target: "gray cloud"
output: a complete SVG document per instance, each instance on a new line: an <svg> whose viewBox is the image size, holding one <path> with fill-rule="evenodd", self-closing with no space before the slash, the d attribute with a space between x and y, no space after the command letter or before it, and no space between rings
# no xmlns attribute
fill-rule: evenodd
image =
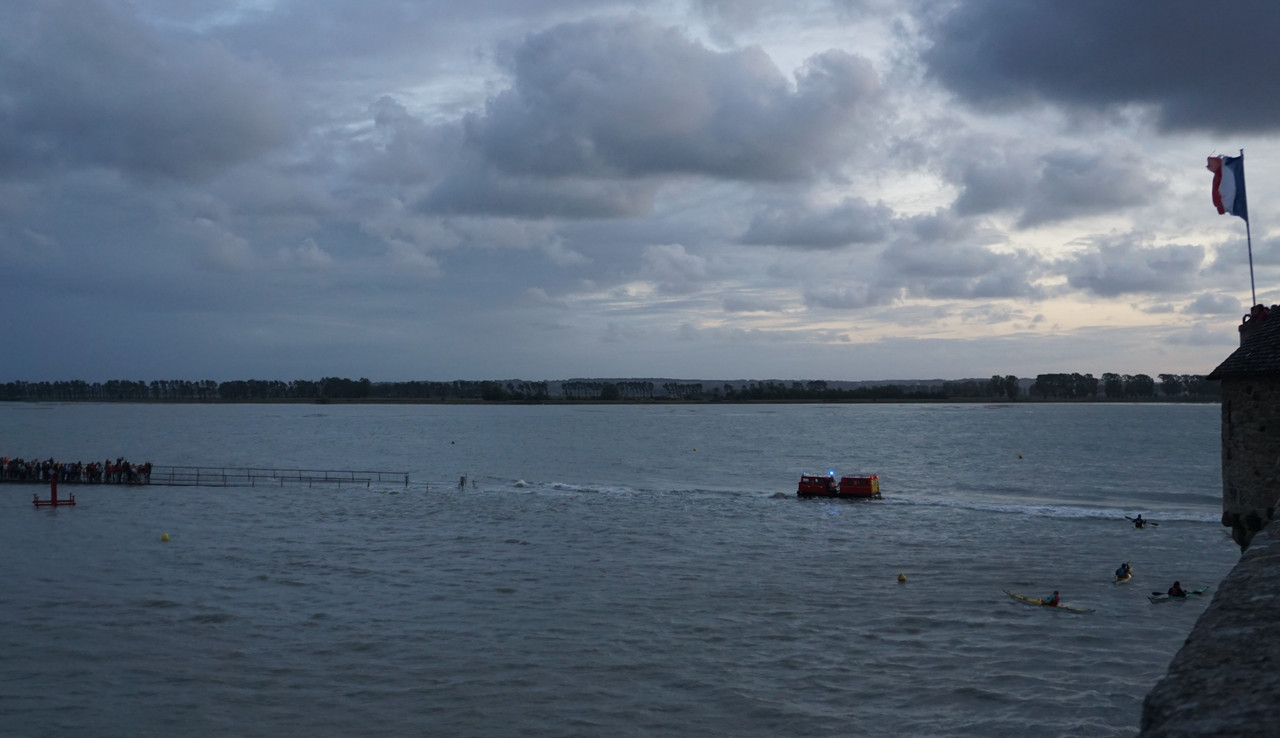
<svg viewBox="0 0 1280 738"><path fill-rule="evenodd" d="M1064 150L1056 150L1041 154L1031 154L1021 149L989 141L975 145L971 141L952 154L945 173L962 189L952 208L960 215L978 215L1000 211L1018 213L1018 226L1024 228L1126 210L1157 201L1166 189L1164 184L1147 176L1137 157L1125 155L1105 155Z"/></svg>
<svg viewBox="0 0 1280 738"><path fill-rule="evenodd" d="M1083 252L1062 261L1057 265L1066 275L1071 286L1104 297L1113 297L1125 294L1146 293L1156 294L1184 292L1192 288L1205 258L1205 251L1202 247L1189 245L1143 246L1131 240L1112 239L1098 242Z"/></svg>
<svg viewBox="0 0 1280 738"><path fill-rule="evenodd" d="M43 345L53 334L73 352L10 352L0 364L1 378L369 376L376 379L662 375L798 376L815 365L856 366L858 378L904 376L940 361L964 374L1021 373L991 346L1018 345L1020 362L1052 370L1067 352L1087 365L1098 342L1092 329L1064 337L1062 302L1034 306L1044 288L1069 301L1127 293L1171 308L1126 337L1130 371L1186 371L1220 357L1220 344L1176 351L1177 366L1151 365L1153 321L1183 331L1194 313L1235 339L1228 294L1249 294L1242 223L1224 217L1203 243L1219 260L1196 273L1193 247L1151 249L1097 236L1092 215L1143 245L1199 233L1208 218L1173 213L1188 189L1167 162L1189 160L1202 178L1203 145L1174 137L1128 144L1147 122L1095 77L1076 101L1049 75L1043 90L954 111L935 85L919 86L915 29L893 0L816 0L799 5L704 0L699 4L578 0L285 1L199 0L14 0L0 6L0 300L13 345ZM945 316L949 323L996 336L1030 323L1049 348L1031 357L1027 335L992 343L861 342ZM1260 287L1279 241L1260 231L1264 213L1253 224ZM937 26L924 26L944 52L963 8ZM1014 100L1055 101L1061 110L1011 109ZM1251 171L1251 194L1268 191L1268 169ZM1097 243L1068 260L1051 261L1054 249ZM120 333L143 338L121 352ZM1207 207L1199 179L1194 207ZM601 352L600 337L623 339ZM1126 115L1091 115L1124 106Z"/></svg>
<svg viewBox="0 0 1280 738"><path fill-rule="evenodd" d="M356 175L374 186L392 186L398 197L412 202L414 212L427 216L447 216L451 215L578 219L635 217L650 212L658 180L610 180L568 176L549 179L533 175L505 172L485 161L481 153L467 146L461 125L449 122L431 125L409 112L402 103L384 95L369 110L373 124L372 135L352 145Z"/></svg>
<svg viewBox="0 0 1280 738"><path fill-rule="evenodd" d="M1216 293L1204 293L1199 295L1183 309L1183 313L1198 315L1234 315L1242 313L1243 308L1239 299L1233 296Z"/></svg>
<svg viewBox="0 0 1280 738"><path fill-rule="evenodd" d="M946 210L935 214L896 219L889 244L874 256L874 260L861 267L848 267L848 273L834 285L805 288L805 302L812 306L846 310L886 305L912 299L975 301L1013 299L1041 299L1046 291L1037 283L1050 269L1043 258L1025 249L995 249L988 243L993 235L975 229L971 220L956 217Z"/></svg>
<svg viewBox="0 0 1280 738"><path fill-rule="evenodd" d="M290 115L287 93L269 68L233 55L216 42L176 33L164 34L125 13L115 3L61 0L18 1L0 6L0 170L30 176L49 173L51 167L105 167L139 177L199 178L247 159L283 142L289 133Z"/></svg>
<svg viewBox="0 0 1280 738"><path fill-rule="evenodd" d="M462 168L430 192L420 203L421 210L426 213L513 216L527 218L622 218L642 215L650 212L655 183L603 181L581 178L566 178L548 181L533 177L506 176L475 161L475 166Z"/></svg>
<svg viewBox="0 0 1280 738"><path fill-rule="evenodd" d="M922 56L931 77L982 110L1006 110L1047 101L1075 108L1112 111L1131 105L1150 106L1164 131L1199 130L1222 132L1276 131L1280 126L1280 80L1273 74L1256 72L1280 68L1280 45L1275 44L1275 32L1280 26L1280 5L1268 0L1244 0L1223 6L1191 0L1134 0L1130 2L1034 0L975 0L954 4L926 30L933 44Z"/></svg>
<svg viewBox="0 0 1280 738"><path fill-rule="evenodd" d="M621 12L647 3L643 0L473 0L464 3L453 0L363 0L355 4L346 0L316 0L276 2L129 0L159 25L176 26L213 38L240 55L261 55L300 86L305 86L312 101L350 105L352 93L371 86L390 91L431 86L433 108L456 111L484 99L474 84L457 84L458 76L472 76L473 83L492 71L494 37L573 18L589 13Z"/></svg>
<svg viewBox="0 0 1280 738"><path fill-rule="evenodd" d="M1031 190L1019 225L1026 227L1065 220L1070 218L1102 214L1130 209L1153 201L1163 193L1165 186L1144 176L1133 157L1110 157L1069 152L1054 152L1044 157L1039 179Z"/></svg>
<svg viewBox="0 0 1280 738"><path fill-rule="evenodd" d="M785 305L778 300L768 297L752 294L729 294L722 300L722 307L725 312L732 313L780 313L785 309Z"/></svg>
<svg viewBox="0 0 1280 738"><path fill-rule="evenodd" d="M642 273L646 278L654 281L663 293L681 295L694 293L701 284L707 280L710 271L707 259L701 255L689 253L682 244L664 244L647 246L642 253Z"/></svg>
<svg viewBox="0 0 1280 738"><path fill-rule="evenodd" d="M897 248L886 250L883 260L892 279L901 280L912 296L937 299L1043 298L1043 290L1034 284L1042 272L1040 260L1028 252L1002 253L981 246L960 244L948 246Z"/></svg>
<svg viewBox="0 0 1280 738"><path fill-rule="evenodd" d="M990 240L991 235L974 230L972 223L945 212L905 219L901 236L880 255L880 279L904 286L908 295L936 299L991 299L1021 297L1039 298L1043 291L1035 284L1046 268L1039 257L1025 250L996 251L984 242Z"/></svg>
<svg viewBox="0 0 1280 738"><path fill-rule="evenodd" d="M891 209L883 204L872 205L861 198L847 198L837 206L824 211L814 212L801 205L772 207L755 216L740 240L744 244L792 246L820 249L836 248L853 244L878 243L887 236L893 213Z"/></svg>
<svg viewBox="0 0 1280 738"><path fill-rule="evenodd" d="M484 115L472 115L465 120L468 136L490 162L507 173L543 176L640 177L657 174L695 174L719 178L753 180L797 180L840 163L854 149L857 122L880 115L878 77L866 60L837 50L817 54L797 75L794 89L758 47L716 53L678 31L634 16L621 20L593 20L561 25L529 37L510 55L514 86L490 99Z"/></svg>
<svg viewBox="0 0 1280 738"><path fill-rule="evenodd" d="M372 119L373 129L367 140L350 143L358 160L355 173L367 182L412 185L426 184L439 181L449 169L463 166L459 161L464 143L459 128L449 125L430 125L408 111L402 103L387 95L383 95L370 106L368 112Z"/></svg>
<svg viewBox="0 0 1280 738"><path fill-rule="evenodd" d="M839 310L855 310L869 307L893 304L903 297L903 290L899 287L888 285L874 280L851 283L835 283L828 285L807 287L804 291L804 300L807 306Z"/></svg>
<svg viewBox="0 0 1280 738"><path fill-rule="evenodd" d="M1038 177L1040 164L1032 155L1010 151L1008 147L994 145L978 146L967 144L950 153L951 159L947 166L949 176L961 190L953 206L954 212L962 216L979 215L1025 207L1026 193L1032 189Z"/></svg>

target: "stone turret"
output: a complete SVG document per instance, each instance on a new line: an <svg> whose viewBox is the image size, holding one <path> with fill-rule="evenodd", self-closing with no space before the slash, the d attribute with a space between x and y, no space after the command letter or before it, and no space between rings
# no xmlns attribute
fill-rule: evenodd
<svg viewBox="0 0 1280 738"><path fill-rule="evenodd" d="M1223 581L1164 676L1144 699L1139 738L1163 738L1213 736L1280 736L1275 719L1280 696L1280 641L1275 628L1280 607L1280 524L1267 526L1277 515L1277 499L1280 495L1280 311L1256 305L1240 327L1240 346L1207 377L1221 381L1221 417L1223 496L1222 524L1232 527L1232 537L1242 550L1242 558Z"/></svg>
<svg viewBox="0 0 1280 738"><path fill-rule="evenodd" d="M1209 375L1208 379L1221 381L1221 413L1223 504L1222 524L1232 528L1232 537L1242 550L1248 547L1254 535L1275 517L1280 490L1280 317L1280 305L1268 309L1260 305L1255 307L1240 326L1240 346Z"/></svg>

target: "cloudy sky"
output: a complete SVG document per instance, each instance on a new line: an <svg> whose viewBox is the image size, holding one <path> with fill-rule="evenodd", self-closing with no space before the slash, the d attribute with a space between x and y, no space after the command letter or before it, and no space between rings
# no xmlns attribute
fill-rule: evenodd
<svg viewBox="0 0 1280 738"><path fill-rule="evenodd" d="M601 377L848 380L1030 376L1044 372L1207 373L1237 345L1236 327L1251 301L1245 222L1213 209L1206 156L1245 152L1258 302L1280 303L1280 96L1280 2L1252 0L1219 5L1189 0L920 0L632 0L5 0L0 14L0 381L368 377L373 381Z"/></svg>

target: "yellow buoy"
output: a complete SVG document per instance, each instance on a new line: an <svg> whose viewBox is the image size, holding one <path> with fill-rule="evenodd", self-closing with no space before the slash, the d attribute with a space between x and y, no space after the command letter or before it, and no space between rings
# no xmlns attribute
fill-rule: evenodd
<svg viewBox="0 0 1280 738"><path fill-rule="evenodd" d="M161 541L164 542L168 542L170 538L168 534L164 533L161 537Z"/></svg>
<svg viewBox="0 0 1280 738"><path fill-rule="evenodd" d="M900 583L904 583L906 582L906 578L904 573L899 573L897 576L897 581Z"/></svg>

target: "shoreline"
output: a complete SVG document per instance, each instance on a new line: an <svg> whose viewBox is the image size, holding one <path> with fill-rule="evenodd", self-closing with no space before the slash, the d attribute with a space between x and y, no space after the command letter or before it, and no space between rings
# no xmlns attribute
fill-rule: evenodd
<svg viewBox="0 0 1280 738"><path fill-rule="evenodd" d="M1035 404L1221 404L1218 398L1021 398L1015 400L991 397L901 398L868 399L864 398L803 398L737 399L717 398L695 399L672 398L618 399L611 400L555 398L488 400L477 398L393 398L372 397L368 398L308 398L162 399L106 398L82 399L69 398L53 399L0 399L0 404L123 404L168 405L172 404L247 405L295 404L312 405L529 405L725 405L836 404L974 404L1000 405Z"/></svg>

